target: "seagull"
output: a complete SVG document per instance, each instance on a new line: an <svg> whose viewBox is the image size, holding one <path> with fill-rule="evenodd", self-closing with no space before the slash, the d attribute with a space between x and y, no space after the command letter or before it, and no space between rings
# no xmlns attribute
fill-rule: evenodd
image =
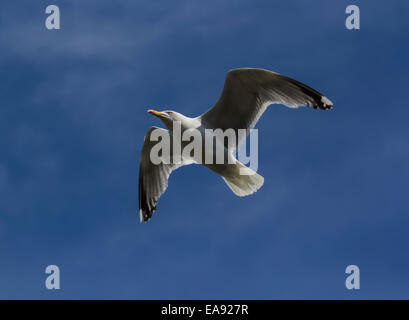
<svg viewBox="0 0 409 320"><path fill-rule="evenodd" d="M239 142L245 139L245 134L236 145L227 145L224 141L216 144L216 148L223 148L223 152L229 159L229 163L215 164L206 164L195 158L185 159L177 163L165 163L153 164L150 158L150 152L157 142L150 139L152 132L156 130L163 130L163 133L172 136L173 124L176 120L181 123L181 130L196 129L203 133L205 129L232 129L236 132L240 129L246 129L246 133L255 126L258 120L270 104L281 104L292 109L305 106L327 110L332 108L333 103L326 97L317 91L302 83L290 78L268 70L251 68L232 69L227 73L221 95L215 105L202 115L194 118L190 118L172 110L158 111L150 109L149 113L156 116L163 122L168 130L156 127L149 128L145 136L140 156L139 181L139 214L141 222L150 220L155 210L159 198L164 192L168 185L168 179L172 171L185 165L194 163L203 165L221 176L233 193L240 197L249 195L257 191L264 184L264 178L237 160L233 155ZM240 174L240 169L248 169L246 175Z"/></svg>

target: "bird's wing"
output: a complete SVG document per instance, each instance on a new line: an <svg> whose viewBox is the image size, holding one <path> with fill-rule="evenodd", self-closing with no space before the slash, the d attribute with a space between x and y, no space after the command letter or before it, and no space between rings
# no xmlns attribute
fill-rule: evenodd
<svg viewBox="0 0 409 320"><path fill-rule="evenodd" d="M162 130L163 134L169 134L169 131L158 127L151 127L147 132L144 139L144 143L142 147L140 158L139 179L139 209L140 221L148 221L151 217L156 208L156 204L159 198L167 188L168 184L168 179L172 171L188 163L174 164L167 164L163 163L155 164L151 161L150 155L152 147L159 142L150 140L151 135L154 130Z"/></svg>
<svg viewBox="0 0 409 320"><path fill-rule="evenodd" d="M231 128L236 130L241 129L252 129L269 104L282 104L291 108L296 108L300 106L311 106L325 110L332 108L332 102L320 93L306 85L295 80L267 70L248 68L230 70L226 76L223 90L219 99L214 106L201 116L207 127L214 129L218 128L225 130Z"/></svg>

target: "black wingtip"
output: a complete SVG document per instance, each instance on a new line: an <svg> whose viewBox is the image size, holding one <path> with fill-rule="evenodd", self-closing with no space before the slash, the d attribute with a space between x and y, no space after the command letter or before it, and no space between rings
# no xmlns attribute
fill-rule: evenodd
<svg viewBox="0 0 409 320"><path fill-rule="evenodd" d="M333 105L331 101L326 97L324 96L320 96L319 98L315 99L315 103L312 105L314 109L329 110L333 109Z"/></svg>
<svg viewBox="0 0 409 320"><path fill-rule="evenodd" d="M323 96L322 95L319 101L319 105L320 109L325 110L329 110L333 108L333 104L327 97Z"/></svg>

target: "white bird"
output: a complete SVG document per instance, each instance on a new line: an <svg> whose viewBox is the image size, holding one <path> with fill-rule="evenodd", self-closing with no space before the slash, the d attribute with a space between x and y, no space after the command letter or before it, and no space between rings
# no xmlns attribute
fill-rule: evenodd
<svg viewBox="0 0 409 320"><path fill-rule="evenodd" d="M178 164L153 164L150 159L150 151L157 142L150 140L151 133L155 130L162 130L167 133L172 133L173 121L180 121L182 131L189 129L197 129L202 132L206 129L234 129L237 133L238 129L252 129L267 107L272 104L282 104L291 108L297 108L301 106L311 106L315 109L319 108L323 110L331 109L333 104L328 98L308 86L288 77L263 69L244 68L231 70L227 73L222 93L215 105L205 113L195 118L190 118L174 111L161 111L149 110L148 112L160 118L169 131L152 126L146 133L140 157L139 184L139 212L141 221L148 221L152 216L159 198L167 188L169 175L174 170L186 164L199 163L207 167L221 176L233 192L239 196L249 195L257 191L263 184L264 178L235 159L233 153L240 141L234 146L228 146L223 142L218 143L217 148L224 148L223 152L233 162L222 164L206 164L195 159L186 159ZM239 174L242 167L251 170L250 174L244 175Z"/></svg>

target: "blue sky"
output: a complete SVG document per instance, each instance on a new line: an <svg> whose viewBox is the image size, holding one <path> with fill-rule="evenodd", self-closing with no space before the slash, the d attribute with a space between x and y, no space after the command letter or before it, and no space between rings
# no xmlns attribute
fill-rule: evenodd
<svg viewBox="0 0 409 320"><path fill-rule="evenodd" d="M77 299L103 298L126 299L316 299L409 298L409 201L409 140L407 94L409 63L409 3L402 1L224 1L55 1L5 1L0 14L0 298ZM199 115L215 103L220 93L226 72L237 67L260 67L281 73L303 82L324 93L335 103L330 112L272 106L259 121L259 173L265 177L264 187L251 197L237 198L219 177L201 166L190 166L175 172L152 220L146 224L138 224L137 187L139 153L146 130L153 125L163 126L157 119L146 113L146 108L160 106L192 116ZM61 270L61 291L47 291L44 285L46 265L57 264ZM346 265L357 264L361 271L361 290L348 292L344 287ZM62 30L50 31L45 28L45 9L48 4L60 5ZM350 31L345 28L345 7L355 3L361 8L361 30Z"/></svg>

